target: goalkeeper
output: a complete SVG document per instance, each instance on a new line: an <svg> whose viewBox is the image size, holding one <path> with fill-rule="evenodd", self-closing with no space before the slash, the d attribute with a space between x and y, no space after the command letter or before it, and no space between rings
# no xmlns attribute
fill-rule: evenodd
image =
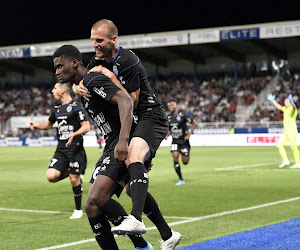
<svg viewBox="0 0 300 250"><path fill-rule="evenodd" d="M283 122L284 130L278 142L277 147L282 158L283 162L279 166L280 169L290 164L284 146L289 143L294 156L295 164L289 168L300 168L299 157L299 152L297 142L297 135L298 133L296 121L297 115L298 114L296 106L292 99L292 95L290 93L284 101L284 106L282 106L278 103L277 103L275 99L275 95L269 94L267 98L272 102L277 109L283 112Z"/></svg>

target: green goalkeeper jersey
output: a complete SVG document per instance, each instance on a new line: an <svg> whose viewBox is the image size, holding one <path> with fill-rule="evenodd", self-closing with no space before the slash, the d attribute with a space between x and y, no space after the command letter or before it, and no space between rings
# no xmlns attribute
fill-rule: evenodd
<svg viewBox="0 0 300 250"><path fill-rule="evenodd" d="M298 132L297 129L296 119L297 117L297 109L294 109L293 106L288 107L290 108L284 107L282 107L283 115L283 121L284 131L287 132Z"/></svg>

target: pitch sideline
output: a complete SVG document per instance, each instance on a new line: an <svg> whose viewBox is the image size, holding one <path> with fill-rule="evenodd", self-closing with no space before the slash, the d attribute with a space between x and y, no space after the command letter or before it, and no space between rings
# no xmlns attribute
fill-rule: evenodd
<svg viewBox="0 0 300 250"><path fill-rule="evenodd" d="M173 226L186 223L193 222L205 219L223 216L242 212L266 207L294 201L300 200L300 196L284 200L277 201L263 204L234 210L222 212L204 216L192 218L176 222L168 223L171 226ZM92 237L91 239L83 240L75 242L72 242L54 246L44 248L34 249L37 250L46 250L57 249L66 247L71 246L82 244L94 241L96 240ZM157 228L155 227L150 227L146 229L149 230L153 230Z"/></svg>

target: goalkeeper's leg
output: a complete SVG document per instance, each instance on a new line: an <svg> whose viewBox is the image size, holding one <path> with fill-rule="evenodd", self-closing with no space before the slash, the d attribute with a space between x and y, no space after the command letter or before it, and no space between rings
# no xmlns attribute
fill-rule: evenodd
<svg viewBox="0 0 300 250"><path fill-rule="evenodd" d="M279 166L279 168L285 167L286 166L290 164L290 163L287 156L286 151L284 147L285 144L286 146L286 142L287 140L285 134L282 134L278 142L277 147L279 151L279 153L283 161Z"/></svg>
<svg viewBox="0 0 300 250"><path fill-rule="evenodd" d="M300 166L299 151L297 143L297 133L294 134L294 133L289 136L289 140L291 145L291 150L292 150L295 162L295 164L290 168L300 168Z"/></svg>

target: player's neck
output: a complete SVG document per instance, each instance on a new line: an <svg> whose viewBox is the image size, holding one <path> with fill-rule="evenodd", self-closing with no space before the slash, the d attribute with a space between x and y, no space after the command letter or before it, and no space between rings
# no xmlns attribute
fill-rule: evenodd
<svg viewBox="0 0 300 250"><path fill-rule="evenodd" d="M87 69L83 66L79 66L78 71L75 77L74 82L74 83L78 84L88 72L89 70Z"/></svg>
<svg viewBox="0 0 300 250"><path fill-rule="evenodd" d="M111 56L105 58L106 61L109 62L113 61L118 53L119 49L118 45L117 47L116 45L112 51L112 52Z"/></svg>
<svg viewBox="0 0 300 250"><path fill-rule="evenodd" d="M72 99L73 98L69 95L63 95L60 101L61 101L61 104L65 104L69 103Z"/></svg>

